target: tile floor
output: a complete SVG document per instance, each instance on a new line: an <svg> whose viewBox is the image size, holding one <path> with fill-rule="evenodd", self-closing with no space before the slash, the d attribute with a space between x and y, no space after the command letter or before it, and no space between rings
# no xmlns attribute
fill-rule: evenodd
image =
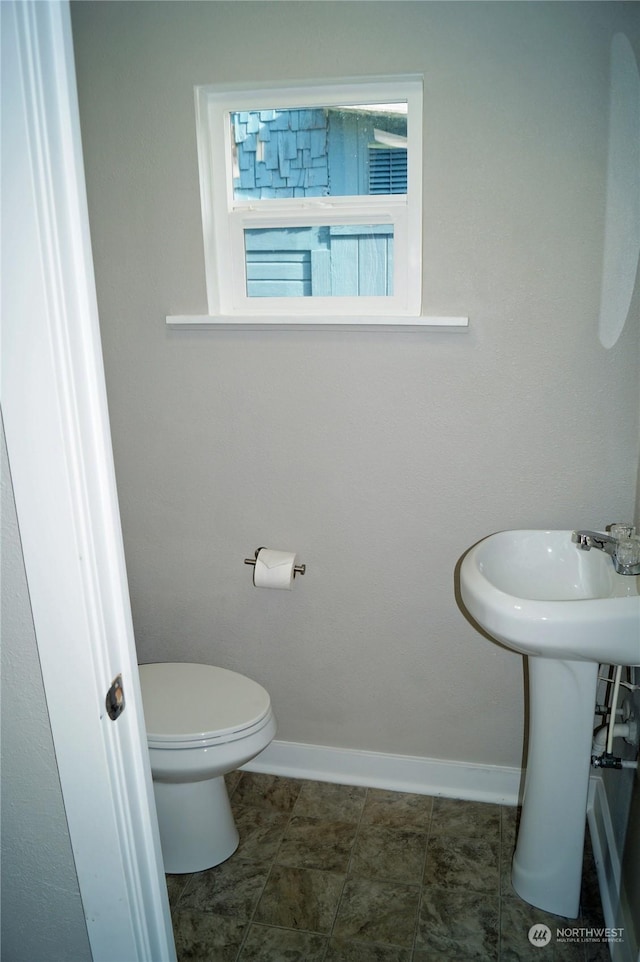
<svg viewBox="0 0 640 962"><path fill-rule="evenodd" d="M510 885L510 862L515 840L517 809L504 806L239 772L229 777L231 801L241 838L239 850L222 865L197 874L167 876L179 962L432 962L465 962L469 960L556 962L607 962L609 955L606 943L558 943L554 933L565 921L530 907L516 896ZM570 925L603 925L597 883L587 842L580 918ZM554 935L545 947L530 945L527 932L534 923L547 923Z"/></svg>

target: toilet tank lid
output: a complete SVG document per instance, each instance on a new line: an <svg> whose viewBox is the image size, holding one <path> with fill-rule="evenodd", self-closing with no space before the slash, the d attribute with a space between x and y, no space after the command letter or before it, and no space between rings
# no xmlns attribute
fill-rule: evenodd
<svg viewBox="0 0 640 962"><path fill-rule="evenodd" d="M168 741L194 740L241 731L258 723L270 710L270 697L264 688L252 680L238 673L214 666L189 663L153 663L139 666L139 670L147 736Z"/></svg>

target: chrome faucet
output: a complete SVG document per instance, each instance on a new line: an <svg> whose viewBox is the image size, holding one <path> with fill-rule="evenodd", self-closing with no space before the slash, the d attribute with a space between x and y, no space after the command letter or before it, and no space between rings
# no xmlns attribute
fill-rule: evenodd
<svg viewBox="0 0 640 962"><path fill-rule="evenodd" d="M604 551L613 557L618 543L617 539L609 535L598 532L587 530L580 530L572 532L572 541L577 544L580 549L587 551L593 548Z"/></svg>
<svg viewBox="0 0 640 962"><path fill-rule="evenodd" d="M609 534L587 530L577 530L572 533L572 541L582 550L587 551L593 548L600 550L611 556L615 570L620 574L627 575L640 575L640 539L634 537L634 526L621 524L609 525Z"/></svg>

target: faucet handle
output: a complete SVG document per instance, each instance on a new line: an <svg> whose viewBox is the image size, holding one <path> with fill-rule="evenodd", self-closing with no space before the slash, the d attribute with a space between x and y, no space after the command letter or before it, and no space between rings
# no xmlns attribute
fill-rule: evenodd
<svg viewBox="0 0 640 962"><path fill-rule="evenodd" d="M618 541L615 552L614 561L616 569L619 573L628 574L640 574L640 539L634 537Z"/></svg>
<svg viewBox="0 0 640 962"><path fill-rule="evenodd" d="M632 538L635 534L635 525L624 523L616 523L609 525L607 529L612 537L618 540L626 540Z"/></svg>

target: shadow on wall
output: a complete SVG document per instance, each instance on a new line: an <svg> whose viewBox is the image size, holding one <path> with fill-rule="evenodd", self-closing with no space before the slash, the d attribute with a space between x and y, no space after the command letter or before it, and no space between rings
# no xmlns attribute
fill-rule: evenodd
<svg viewBox="0 0 640 962"><path fill-rule="evenodd" d="M616 33L612 39L610 66L610 97L604 255L599 324L599 339L604 348L613 347L623 331L629 312L635 285L640 253L640 77L634 52L628 39L623 33Z"/></svg>
<svg viewBox="0 0 640 962"><path fill-rule="evenodd" d="M519 766L521 771L517 805L522 806L526 768L529 746L530 710L529 663L527 657L522 657L523 681L524 715L523 740L522 753ZM457 562L454 571L454 596L457 607L466 620L487 642L506 651L513 651L491 636L472 616L466 608L462 599L460 580L460 570L465 557L475 546L475 543L467 549Z"/></svg>

